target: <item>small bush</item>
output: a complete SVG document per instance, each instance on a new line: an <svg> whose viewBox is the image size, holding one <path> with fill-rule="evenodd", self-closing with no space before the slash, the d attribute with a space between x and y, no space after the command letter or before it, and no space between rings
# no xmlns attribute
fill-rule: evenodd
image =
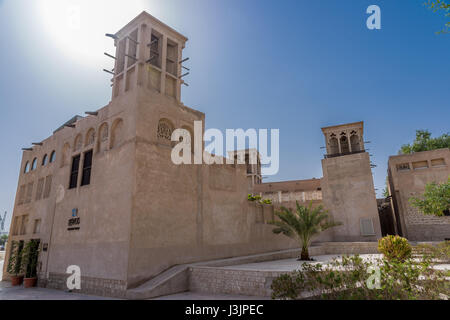
<svg viewBox="0 0 450 320"><path fill-rule="evenodd" d="M298 271L295 271L291 274L284 274L274 279L271 286L272 290L272 299L277 299L284 300L289 299L293 300L298 297L304 284L304 278L302 273Z"/></svg>
<svg viewBox="0 0 450 320"><path fill-rule="evenodd" d="M256 195L248 194L248 201L261 203L262 204L267 204L271 205L272 204L272 200L270 199L261 199L263 198L259 195Z"/></svg>
<svg viewBox="0 0 450 320"><path fill-rule="evenodd" d="M403 261L411 257L412 248L407 239L397 236L388 235L387 237L381 238L378 242L378 251L384 255L386 259L390 260L394 260Z"/></svg>
<svg viewBox="0 0 450 320"><path fill-rule="evenodd" d="M257 195L248 194L248 201L259 201L261 200L261 196Z"/></svg>
<svg viewBox="0 0 450 320"><path fill-rule="evenodd" d="M302 265L302 269L288 274L284 274L272 281L272 299L299 299L303 298L312 299L341 300L428 300L445 299L450 296L450 284L446 278L447 272L433 269L431 262L426 256L416 261L409 259L405 261L383 259L373 259L365 262L359 255L348 257L344 256L341 260L335 259L328 264L312 263L306 263Z"/></svg>

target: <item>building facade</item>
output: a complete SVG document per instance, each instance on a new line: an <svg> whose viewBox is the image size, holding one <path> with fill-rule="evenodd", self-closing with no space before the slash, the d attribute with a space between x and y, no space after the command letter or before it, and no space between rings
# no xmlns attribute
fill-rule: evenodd
<svg viewBox="0 0 450 320"><path fill-rule="evenodd" d="M392 206L394 213L396 232L410 240L417 241L442 241L446 239L450 239L450 216L443 216L441 217L425 215L416 208L411 205L409 201L410 198L419 196L424 193L426 184L433 182L440 183L446 182L450 174L450 149L447 148L402 155L390 156L388 164L388 183Z"/></svg>
<svg viewBox="0 0 450 320"><path fill-rule="evenodd" d="M260 164L194 165L176 165L171 161L172 133L177 127L191 132L191 146L203 152L203 141L193 137L194 121L202 121L204 130L205 115L184 105L181 101L183 50L188 39L144 11L112 37L116 44L115 66L112 72L112 97L110 103L101 109L87 112L87 117L76 116L54 131L53 135L23 152L9 241L40 240L40 252L37 270L40 286L65 289L68 266L80 266L82 291L100 295L124 297L127 290L141 285L174 265L267 252L298 247L298 243L284 236L273 234L274 207L286 204L293 207L296 200L305 205L312 201L314 205L323 203L335 220L344 223L340 228L327 230L315 241L375 241L380 234L369 159L362 140L362 123L324 128L328 154L322 162L325 177L318 179L262 184ZM248 193L257 193L273 200L274 206L252 203L247 200Z"/></svg>

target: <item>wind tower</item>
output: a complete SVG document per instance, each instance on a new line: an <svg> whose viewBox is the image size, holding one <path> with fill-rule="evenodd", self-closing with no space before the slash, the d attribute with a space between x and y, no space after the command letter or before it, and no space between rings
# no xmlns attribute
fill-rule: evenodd
<svg viewBox="0 0 450 320"><path fill-rule="evenodd" d="M322 161L323 174L322 187L324 207L332 214L335 221L339 221L343 225L333 228L335 241L373 241L381 237L381 232L371 166L369 154L365 150L363 135L363 122L352 123L322 128L326 144L327 153Z"/></svg>

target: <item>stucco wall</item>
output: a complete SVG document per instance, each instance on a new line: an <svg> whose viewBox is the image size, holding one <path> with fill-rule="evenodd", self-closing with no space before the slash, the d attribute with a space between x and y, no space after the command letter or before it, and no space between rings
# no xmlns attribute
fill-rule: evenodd
<svg viewBox="0 0 450 320"><path fill-rule="evenodd" d="M440 149L405 155L393 156L389 158L390 184L390 191L394 196L394 201L396 201L397 214L401 224L401 228L404 236L413 241L441 241L450 237L450 217L426 216L410 204L409 199L414 196L419 197L424 193L426 184L433 182L439 183L446 182L450 174L449 164L450 164L450 149ZM429 164L427 168L413 169L413 163L422 162L425 161ZM446 165L433 166L431 161L435 159L444 159ZM409 170L398 170L398 166L404 164L409 164Z"/></svg>
<svg viewBox="0 0 450 320"><path fill-rule="evenodd" d="M324 206L329 209L335 221L341 222L343 225L333 228L333 241L375 241L381 237L381 231L370 163L369 154L365 152L361 153L351 154L322 160L323 173L322 186L323 198ZM375 236L365 236L361 235L360 218L372 219L375 233Z"/></svg>

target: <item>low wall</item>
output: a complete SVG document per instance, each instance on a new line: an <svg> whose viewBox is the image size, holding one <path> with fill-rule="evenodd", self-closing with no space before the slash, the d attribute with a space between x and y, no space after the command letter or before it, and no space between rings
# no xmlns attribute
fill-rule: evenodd
<svg viewBox="0 0 450 320"><path fill-rule="evenodd" d="M238 264L256 263L266 261L268 257L275 258L271 260L276 260L294 258L300 254L300 250L287 250L271 255L259 255L248 257L237 258L232 261L214 262L208 264L192 266L189 269L189 290L209 294L222 294L241 295L265 297L270 297L272 292L271 285L273 280L283 274L290 273L286 271L250 270L223 268ZM357 242L353 243L335 242L324 243L311 247L309 251L312 256L331 254L364 254L377 253L377 243L371 243Z"/></svg>
<svg viewBox="0 0 450 320"><path fill-rule="evenodd" d="M274 277L264 274L244 271L243 273L228 269L225 270L221 268L237 265L295 258L300 256L301 250L298 248L244 256L239 256L232 258L207 261L177 266L166 271L149 281L139 287L127 290L126 297L129 299L147 299L192 290L214 293L222 293L256 295L268 296L270 287L265 279ZM316 244L310 247L309 251L311 256L315 256L329 254L352 254L377 253L377 242L370 243L362 242L349 243L335 242L325 242ZM245 287L244 291L240 290L239 283L244 283ZM280 273L274 272L274 274L282 274Z"/></svg>
<svg viewBox="0 0 450 320"><path fill-rule="evenodd" d="M422 225L414 224L406 225L407 236L408 240L413 241L443 241L450 238L450 224L420 224Z"/></svg>

